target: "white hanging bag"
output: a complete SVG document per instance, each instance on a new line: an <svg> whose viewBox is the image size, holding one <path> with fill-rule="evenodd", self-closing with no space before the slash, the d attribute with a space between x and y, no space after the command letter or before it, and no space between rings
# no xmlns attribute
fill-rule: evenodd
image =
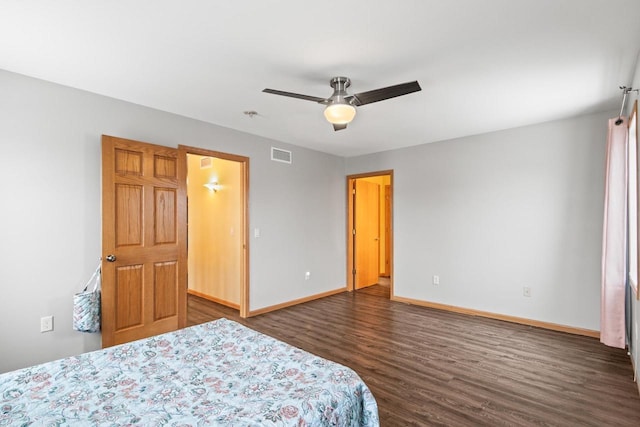
<svg viewBox="0 0 640 427"><path fill-rule="evenodd" d="M73 329L82 332L99 332L101 324L101 264L99 264L93 275L87 283L83 291L74 295L73 300ZM88 290L92 284L94 285L92 290Z"/></svg>

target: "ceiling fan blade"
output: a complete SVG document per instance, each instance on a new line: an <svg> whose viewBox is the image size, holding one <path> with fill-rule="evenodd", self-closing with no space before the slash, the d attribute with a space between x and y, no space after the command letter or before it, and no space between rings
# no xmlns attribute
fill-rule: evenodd
<svg viewBox="0 0 640 427"><path fill-rule="evenodd" d="M278 95L296 98L315 102L319 103L323 103L327 101L326 99L312 96L294 93L282 91L271 89L266 88L262 92Z"/></svg>
<svg viewBox="0 0 640 427"><path fill-rule="evenodd" d="M414 81L387 87L351 95L349 98L353 98L353 104L357 106L364 105L400 96L416 92L421 90L421 88L417 81Z"/></svg>
<svg viewBox="0 0 640 427"><path fill-rule="evenodd" d="M336 131L343 130L347 128L347 124L333 124L334 131Z"/></svg>

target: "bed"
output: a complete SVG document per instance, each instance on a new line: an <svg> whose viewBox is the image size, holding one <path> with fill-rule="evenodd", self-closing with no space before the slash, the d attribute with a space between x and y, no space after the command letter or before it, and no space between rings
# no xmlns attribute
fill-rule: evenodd
<svg viewBox="0 0 640 427"><path fill-rule="evenodd" d="M219 320L113 347L38 365L0 375L0 425L159 425L174 426L197 425L270 426L379 426L377 404L369 389L354 371L344 366L313 355L227 319Z"/></svg>

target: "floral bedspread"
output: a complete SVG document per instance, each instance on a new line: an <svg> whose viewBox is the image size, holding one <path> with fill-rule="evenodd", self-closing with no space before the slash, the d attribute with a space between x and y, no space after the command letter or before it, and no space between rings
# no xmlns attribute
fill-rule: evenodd
<svg viewBox="0 0 640 427"><path fill-rule="evenodd" d="M0 425L90 425L243 426L379 426L377 404L369 389L353 370L313 355L226 319L219 320L138 341L34 366L0 375Z"/></svg>

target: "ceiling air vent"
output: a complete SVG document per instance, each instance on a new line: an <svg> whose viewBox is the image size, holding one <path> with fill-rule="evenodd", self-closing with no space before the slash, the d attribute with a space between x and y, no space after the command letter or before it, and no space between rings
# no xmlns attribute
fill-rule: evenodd
<svg viewBox="0 0 640 427"><path fill-rule="evenodd" d="M292 163L292 152L290 151L285 150L273 147L271 147L271 160L290 164Z"/></svg>
<svg viewBox="0 0 640 427"><path fill-rule="evenodd" d="M200 161L200 168L202 169L211 168L212 166L212 158L210 157L202 157Z"/></svg>

